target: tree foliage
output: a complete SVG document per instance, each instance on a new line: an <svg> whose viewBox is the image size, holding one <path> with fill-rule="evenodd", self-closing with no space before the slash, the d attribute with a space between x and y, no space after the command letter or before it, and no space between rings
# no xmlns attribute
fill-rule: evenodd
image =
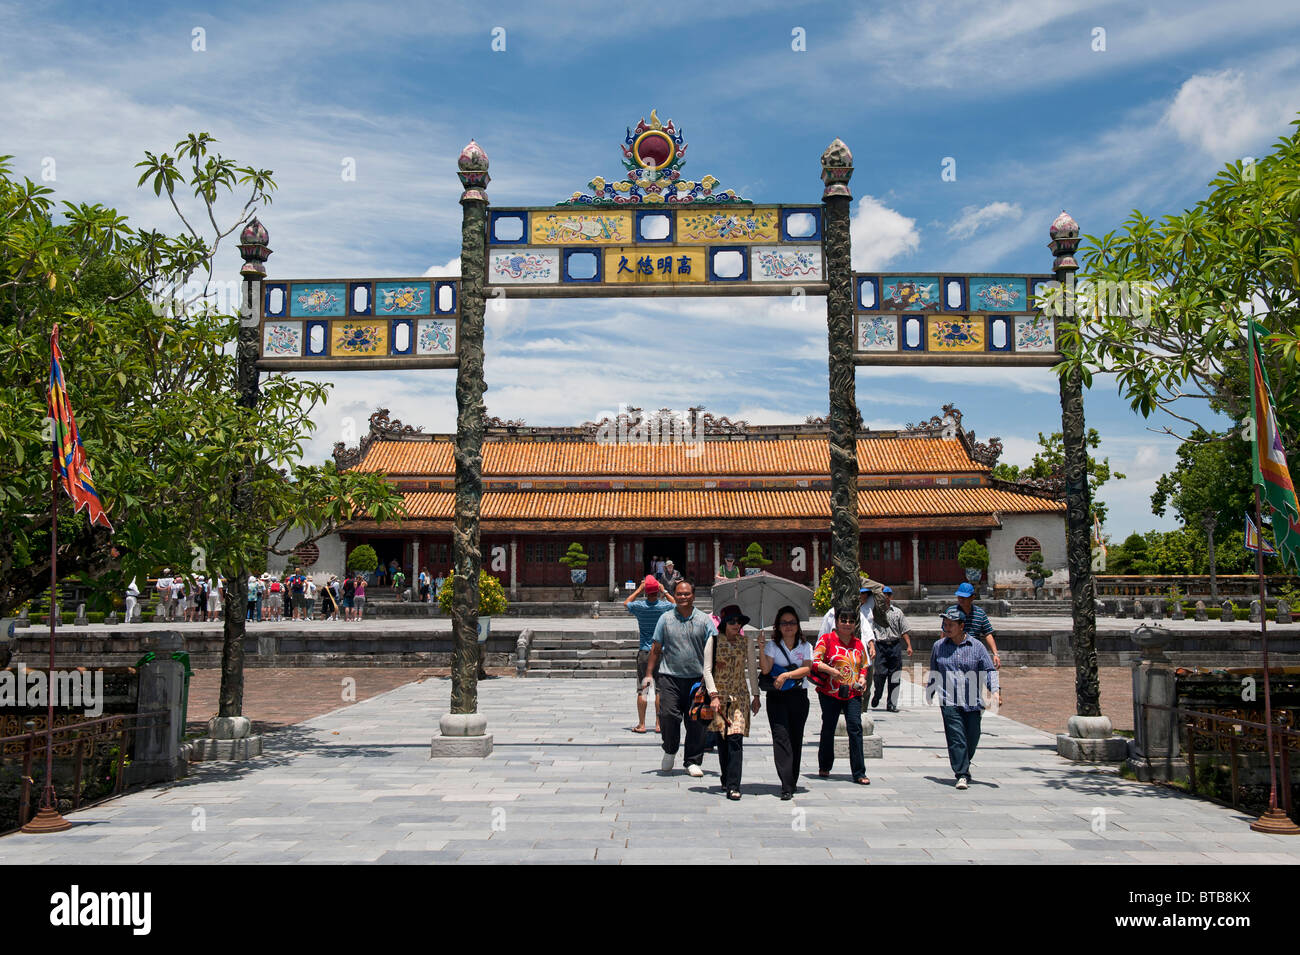
<svg viewBox="0 0 1300 955"><path fill-rule="evenodd" d="M329 387L272 374L264 380L255 414L236 404L234 352L239 319L212 304L214 261L223 240L269 201L275 185L268 171L241 166L211 151L214 140L201 132L176 144L175 155L146 153L141 180L169 200L185 229L175 236L133 227L112 208L66 202L56 212L51 189L13 178L8 157L0 157L0 497L0 615L47 589L49 579L50 444L43 435L51 328L59 322L69 396L96 483L115 530L93 529L62 500L59 523L59 572L104 580L120 591L133 575L142 579L167 565L190 572L239 576L264 562L270 536L275 551L291 526L304 529L314 540L363 512L380 520L400 516L400 498L379 475L337 471L333 464L306 466L298 461ZM218 203L242 188L248 193L232 226L218 227ZM232 518L230 501L237 488L246 489L249 508Z"/></svg>
<svg viewBox="0 0 1300 955"><path fill-rule="evenodd" d="M1273 333L1265 344L1281 432L1291 447L1300 418L1300 375L1295 374L1300 335L1300 138L1300 118L1290 134L1278 140L1269 155L1253 163L1231 162L1210 182L1210 194L1190 210L1156 220L1135 210L1121 229L1098 236L1087 236L1081 277L1094 292L1075 317L1063 321L1060 341L1068 358L1056 368L1063 374L1075 367L1087 385L1098 372L1116 374L1119 391L1144 418L1159 412L1164 424L1155 430L1187 439L1198 425L1204 433L1222 432L1221 413L1240 423L1249 413L1250 391L1243 358L1246 347L1245 316L1248 311ZM1150 289L1150 295L1130 295L1129 307L1112 306L1110 290Z"/></svg>

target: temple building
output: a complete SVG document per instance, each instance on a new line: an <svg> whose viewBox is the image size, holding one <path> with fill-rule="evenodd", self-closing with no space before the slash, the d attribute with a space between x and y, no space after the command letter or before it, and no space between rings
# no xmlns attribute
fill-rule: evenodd
<svg viewBox="0 0 1300 955"><path fill-rule="evenodd" d="M754 541L762 547L769 572L815 585L829 560L831 515L828 438L824 418L791 425L750 425L691 409L685 416L632 408L617 417L574 427L534 427L490 417L483 448L482 566L500 579L513 599L560 599L570 592L569 568L558 561L575 540L589 554L587 600L617 595L645 575L654 556L670 559L684 576L707 586L728 552L740 559ZM975 538L991 551L987 580L1000 571L1020 571L1033 550L1041 550L1049 570L1065 566L1065 508L1059 486L1044 482L1010 484L991 477L1002 444L995 438L983 444L962 428L961 412L948 405L941 415L899 431L858 431L860 560L864 570L903 596L954 586L965 578L956 556L963 541ZM404 497L408 516L399 522L354 521L303 556L321 558L320 571L341 572L346 553L363 543L373 546L384 565L396 560L409 576L423 568L435 576L450 573L454 496L453 435L428 434L394 420L383 410L376 412L358 448L334 447L338 466L385 473Z"/></svg>

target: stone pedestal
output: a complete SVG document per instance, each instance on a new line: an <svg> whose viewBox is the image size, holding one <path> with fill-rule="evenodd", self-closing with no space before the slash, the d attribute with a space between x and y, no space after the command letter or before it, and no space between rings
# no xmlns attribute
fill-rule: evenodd
<svg viewBox="0 0 1300 955"><path fill-rule="evenodd" d="M1261 605L1259 599L1255 599L1251 601L1249 608L1249 622L1259 623L1261 619Z"/></svg>
<svg viewBox="0 0 1300 955"><path fill-rule="evenodd" d="M1145 614L1144 602L1136 598L1133 603L1133 609L1132 613L1133 619L1140 620L1144 618Z"/></svg>
<svg viewBox="0 0 1300 955"><path fill-rule="evenodd" d="M1145 709L1143 703L1171 707L1176 705L1175 669L1171 661L1163 654L1162 645L1144 648L1144 656L1133 668L1133 697L1135 734L1127 764L1141 781L1166 781L1188 775L1186 760L1180 757L1180 737L1174 713L1166 710Z"/></svg>
<svg viewBox="0 0 1300 955"><path fill-rule="evenodd" d="M1185 613L1181 598L1175 598L1172 602L1170 615L1171 619L1180 621L1185 619Z"/></svg>
<svg viewBox="0 0 1300 955"><path fill-rule="evenodd" d="M1208 613L1204 600L1197 600L1195 604L1194 612L1194 619L1197 621L1208 621Z"/></svg>
<svg viewBox="0 0 1300 955"><path fill-rule="evenodd" d="M1221 606L1221 621L1231 623L1235 622L1235 617L1233 605L1230 600L1224 600Z"/></svg>
<svg viewBox="0 0 1300 955"><path fill-rule="evenodd" d="M1129 740L1124 737L1112 735L1112 723L1106 716L1086 716L1074 715L1067 722L1067 733L1057 735L1057 754L1072 761L1085 762L1121 762L1128 756Z"/></svg>
<svg viewBox="0 0 1300 955"><path fill-rule="evenodd" d="M493 752L493 737L487 733L487 717L480 713L465 714L447 714L441 717L439 725L440 735L433 738L431 742L430 758L463 757L487 757Z"/></svg>
<svg viewBox="0 0 1300 955"><path fill-rule="evenodd" d="M165 711L168 719L139 728L136 735L130 763L126 768L126 783L132 785L179 779L186 775L188 760L182 750L183 726L184 665L170 656L171 652L181 649L184 642L178 632L166 632L152 636L148 643L156 658L139 668L137 713Z"/></svg>
<svg viewBox="0 0 1300 955"><path fill-rule="evenodd" d="M76 615L74 619L74 626L87 626L89 622L86 612L84 603L78 604Z"/></svg>
<svg viewBox="0 0 1300 955"><path fill-rule="evenodd" d="M1279 598L1276 605L1276 624L1289 624L1292 622L1291 617L1291 609L1288 602L1283 598Z"/></svg>
<svg viewBox="0 0 1300 955"><path fill-rule="evenodd" d="M878 759L883 758L883 739L874 732L874 722L870 715L864 712L862 716L863 740L863 754L865 759ZM847 726L845 720L842 716L836 728L834 747L836 760L849 758L849 743Z"/></svg>
<svg viewBox="0 0 1300 955"><path fill-rule="evenodd" d="M209 736L192 742L191 761L218 760L243 760L262 755L263 749L263 736L251 734L251 720L242 716L232 717L214 717L208 724Z"/></svg>
<svg viewBox="0 0 1300 955"><path fill-rule="evenodd" d="M15 628L21 629L30 627L30 620L28 608L24 608L17 617L14 624Z"/></svg>

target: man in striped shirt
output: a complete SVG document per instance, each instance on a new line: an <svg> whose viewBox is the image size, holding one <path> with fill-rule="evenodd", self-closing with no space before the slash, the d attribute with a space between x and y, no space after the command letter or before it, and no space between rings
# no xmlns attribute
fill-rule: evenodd
<svg viewBox="0 0 1300 955"><path fill-rule="evenodd" d="M970 583L962 583L954 594L957 604L948 610L958 609L965 615L966 622L965 631L968 636L983 640L987 643L995 668L1000 668L1000 659L992 625L983 609L974 606L974 589Z"/></svg>
<svg viewBox="0 0 1300 955"><path fill-rule="evenodd" d="M940 697L940 704L951 767L956 777L956 789L966 790L969 784L970 768L980 736L982 714L984 707L981 684L986 682L989 690L1000 704L1000 689L997 670L988 652L982 644L968 636L966 615L959 608L949 608L941 617L942 638L933 645L926 689L927 702L932 701L937 692Z"/></svg>

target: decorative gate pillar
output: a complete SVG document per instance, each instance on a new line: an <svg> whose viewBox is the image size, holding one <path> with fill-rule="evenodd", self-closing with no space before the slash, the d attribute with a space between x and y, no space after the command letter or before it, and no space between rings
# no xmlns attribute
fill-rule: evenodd
<svg viewBox="0 0 1300 955"><path fill-rule="evenodd" d="M616 547L615 538L611 535L608 539L608 586L609 596L611 600L615 599L617 592L617 578L615 561Z"/></svg>
<svg viewBox="0 0 1300 955"><path fill-rule="evenodd" d="M912 578L913 598L919 597L920 592L919 569L919 535L914 533L911 537L912 551Z"/></svg>
<svg viewBox="0 0 1300 955"><path fill-rule="evenodd" d="M418 576L420 571L419 556L420 545L418 537L413 537L411 549L411 572L408 579L416 585L416 594L418 597Z"/></svg>
<svg viewBox="0 0 1300 955"><path fill-rule="evenodd" d="M517 582L517 538L512 536L510 542L510 592L512 600L517 598L518 583Z"/></svg>
<svg viewBox="0 0 1300 955"><path fill-rule="evenodd" d="M839 613L856 611L859 605L859 531L857 501L858 464L856 450L856 420L855 365L853 359L853 307L850 220L851 193L848 184L854 171L852 153L837 137L821 156L825 218L825 263L828 286L827 309L829 365L829 446L830 457L832 544L831 548L833 605Z"/></svg>
<svg viewBox="0 0 1300 955"><path fill-rule="evenodd" d="M820 569L820 559L819 540L815 534L812 538L812 586L814 590L820 585L821 572Z"/></svg>
<svg viewBox="0 0 1300 955"><path fill-rule="evenodd" d="M455 390L458 409L455 454L455 513L453 533L453 642L451 712L440 720L441 737L434 738L430 756L487 756L492 750L492 737L486 733L486 718L477 713L479 575L481 566L479 515L482 495L482 446L484 434L484 292L489 166L488 156L472 139L458 158L458 175L464 188L460 201L462 205L461 303L458 330L460 353Z"/></svg>
<svg viewBox="0 0 1300 955"><path fill-rule="evenodd" d="M720 538L715 535L713 539L713 569L708 578L711 587L713 581L722 565Z"/></svg>

